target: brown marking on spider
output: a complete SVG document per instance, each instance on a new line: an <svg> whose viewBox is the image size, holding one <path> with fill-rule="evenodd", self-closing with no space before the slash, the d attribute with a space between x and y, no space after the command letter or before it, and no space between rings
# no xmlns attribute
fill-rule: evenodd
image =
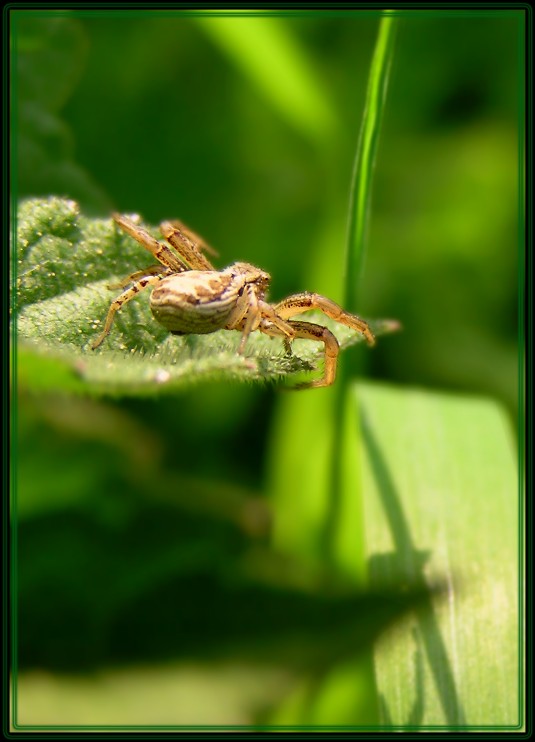
<svg viewBox="0 0 535 742"><path fill-rule="evenodd" d="M294 316L310 310L320 310L328 317L357 331L364 336L370 346L375 344L375 338L367 323L359 317L344 310L333 301L319 294L305 292L293 295L275 304L269 304L265 299L271 279L269 274L248 263L236 262L219 272L202 252L216 253L197 235L180 222L163 222L160 228L167 243L158 241L145 230L124 216L113 214L113 218L119 227L135 239L158 260L159 264L134 273L113 287L126 289L111 303L102 333L90 346L94 349L101 345L111 329L116 312L147 286L153 286L150 301L150 308L155 319L174 335L207 334L223 329L240 331L242 335L238 352L243 355L249 334L257 330L270 336L282 338L287 351L291 351L291 344L297 337L324 343L325 368L322 378L300 385L296 389L330 386L335 380L339 347L337 339L326 327L314 323L292 320Z"/></svg>

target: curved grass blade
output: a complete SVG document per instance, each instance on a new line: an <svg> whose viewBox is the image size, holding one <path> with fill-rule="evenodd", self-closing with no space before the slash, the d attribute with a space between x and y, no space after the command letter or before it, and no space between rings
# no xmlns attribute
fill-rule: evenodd
<svg viewBox="0 0 535 742"><path fill-rule="evenodd" d="M373 171L386 97L397 19L386 10L381 19L368 82L365 109L354 165L350 196L346 258L345 304L349 311L356 312L356 308L359 280L362 272L364 260L366 231L371 200L371 190Z"/></svg>

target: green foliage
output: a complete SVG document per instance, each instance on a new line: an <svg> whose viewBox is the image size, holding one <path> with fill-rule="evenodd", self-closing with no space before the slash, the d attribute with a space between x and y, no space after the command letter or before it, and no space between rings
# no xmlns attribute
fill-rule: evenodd
<svg viewBox="0 0 535 742"><path fill-rule="evenodd" d="M378 18L377 14L287 14L279 18L251 17L234 19L247 30L231 43L233 19L196 17L170 10L166 15L141 11L121 15L14 13L13 38L14 49L13 110L17 114L28 103L52 113L69 135L68 159L105 193L105 202L93 192L82 192L71 168L59 182L52 169L61 168L65 158L52 137L31 138L31 147L22 146L23 123L13 128L21 151L15 168L17 196L65 195L80 203L82 214L106 216L113 210L141 213L149 225L176 216L200 231L220 251L224 264L243 256L272 273L274 298L304 289L320 291L342 302L339 256L344 244L347 196ZM365 272L355 309L368 317L398 317L408 332L382 345L371 355L368 368L377 378L485 393L500 399L516 414L518 297L517 275L519 158L518 136L522 13L514 10L505 14L409 14L401 19L377 164ZM269 76L283 58L287 74ZM325 258L309 281L320 251ZM309 134L316 124L325 134Z"/></svg>
<svg viewBox="0 0 535 742"><path fill-rule="evenodd" d="M378 16L359 13L237 18L194 17L172 10L164 12L37 14L13 11L15 186L20 203L17 245L17 387L20 396L14 427L19 619L13 693L17 724L148 724L187 724L372 725L514 729L521 721L518 502L513 436L502 408L473 394L488 393L515 411L517 403L518 98L522 15L407 14L400 24L378 159L368 146L355 173L353 238L344 298L342 266L347 191L358 128L376 145L390 48L379 43L364 122L361 118ZM89 350L115 294L105 286L152 262L144 250L112 225L109 212L137 210L149 224L179 216L209 238L221 254L219 265L246 258L273 274L273 299L306 289L324 293L364 315L398 317L406 330L373 349L347 349L341 361L361 359L359 368L343 363L336 388L276 396L273 381L311 378L321 358L321 347L303 340L287 358L279 342L254 333L244 358L237 357L237 332L185 339L171 337L152 319L145 294L121 309L110 335L96 352ZM358 285L366 226L370 226L365 281ZM366 372L399 386L356 382ZM470 395L432 394L425 387L470 391ZM356 339L342 327L334 326L344 347ZM373 209L367 222L373 172Z"/></svg>
<svg viewBox="0 0 535 742"><path fill-rule="evenodd" d="M288 446L288 460L280 463L281 480L273 484L278 555L266 546L271 514L266 501L215 482L188 479L179 467L167 465L166 449L175 448L158 427L149 427L121 409L74 398L23 398L19 428L20 659L24 668L41 666L71 671L129 663L224 661L285 672L285 701L268 720L275 724L359 724L364 717L354 695L370 704L369 686L360 685L357 656L374 634L407 608L420 608L379 642L374 661L384 723L390 725L514 725L518 720L518 579L517 482L510 428L502 411L490 402L361 383L352 389L347 408L362 411L364 430L355 429L353 461L363 466L362 479L348 470L343 495L334 512L319 508L311 486L321 467L316 444L322 435L305 435ZM34 675L23 674L19 686L20 708L32 723L70 718L55 702L55 685L42 689L53 705L46 711L30 713ZM368 592L353 593L355 554L363 548L369 561ZM330 521L340 570L326 575L322 533ZM110 680L116 724L133 719L115 682ZM356 539L355 486L363 488L365 544ZM108 704L101 705L97 683L87 697L94 697L96 721L111 713ZM173 723L187 723L189 713L179 705ZM46 471L55 467L55 478L37 478L31 473ZM303 419L304 430L319 426L320 419ZM236 689L239 698L247 698L245 678ZM284 419L280 418L273 437L284 435ZM433 595L425 592L428 583L444 587ZM212 686L207 680L206 691L219 709ZM217 724L227 717L221 709L216 717L206 716ZM266 688L264 699L283 700ZM282 556L289 542L296 557ZM297 538L306 548L296 554ZM165 672L154 679L165 686Z"/></svg>

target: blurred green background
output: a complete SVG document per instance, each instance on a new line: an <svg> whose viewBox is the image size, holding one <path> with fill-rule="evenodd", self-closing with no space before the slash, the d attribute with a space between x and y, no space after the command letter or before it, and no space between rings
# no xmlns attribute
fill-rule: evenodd
<svg viewBox="0 0 535 742"><path fill-rule="evenodd" d="M18 199L52 194L77 200L84 214L107 217L112 210L140 214L149 225L180 217L219 251L219 265L247 259L272 273L272 299L308 288L340 299L340 268L345 236L349 186L378 21L377 13L309 13L266 18L201 18L174 11L47 13L14 12L13 32L14 137L18 153L14 187ZM269 533L271 514L263 496L270 429L278 394L275 389L224 384L203 386L171 399L129 399L109 401L38 397L20 388L18 461L20 602L19 661L28 670L84 670L182 655L171 639L173 625L160 635L163 602L170 613L216 592L202 580L241 580L246 603L250 570L272 573ZM402 321L404 332L384 339L365 358L365 376L414 386L489 395L504 402L514 423L518 410L518 317L520 24L516 15L409 13L400 20L376 169L360 310L364 318L393 317ZM236 637L222 635L228 653Z"/></svg>
<svg viewBox="0 0 535 742"><path fill-rule="evenodd" d="M79 201L84 212L105 215L112 209L140 213L149 224L174 216L193 226L219 250L222 265L242 258L258 263L272 273L274 299L304 288L309 264L319 250L337 257L343 243L350 178L378 16L369 13L261 19L205 19L188 18L178 14L91 13L73 18L20 19L18 96L20 101L18 195L66 195ZM370 359L372 376L415 384L486 392L503 399L514 412L517 386L518 234L519 58L520 28L515 16L407 14L401 20L378 159L361 312L366 316L399 317L407 330L379 346ZM263 83L273 61L264 55L259 60L267 69L256 72L254 52L264 44L278 45L291 84L303 91L300 99L286 97L284 69L274 68L276 92ZM247 37L240 46L231 35Z"/></svg>

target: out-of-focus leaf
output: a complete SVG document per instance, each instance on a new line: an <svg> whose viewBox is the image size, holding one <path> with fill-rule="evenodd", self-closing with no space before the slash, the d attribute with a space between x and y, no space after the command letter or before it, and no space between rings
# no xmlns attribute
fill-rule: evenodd
<svg viewBox="0 0 535 742"><path fill-rule="evenodd" d="M18 658L21 667L82 670L110 664L164 661L174 658L229 658L255 661L303 670L323 668L368 646L383 628L423 600L425 588L359 594L336 586L304 590L290 584L283 573L276 584L256 579L253 571L242 566L254 541L232 524L201 514L195 514L161 501L147 502L131 493L131 500L110 495L98 504L67 508L24 520L19 527Z"/></svg>
<svg viewBox="0 0 535 742"><path fill-rule="evenodd" d="M108 402L65 395L24 394L19 395L16 420L17 482L13 511L19 522L27 518L49 515L74 506L120 513L137 507L137 499L150 493L150 500L169 508L233 525L254 539L265 537L270 527L270 510L265 500L256 491L217 479L207 473L195 476L183 471L182 459L176 460L176 439L170 440L159 427L149 426L120 406ZM124 501L114 495L118 492L124 493Z"/></svg>
<svg viewBox="0 0 535 742"><path fill-rule="evenodd" d="M215 42L273 107L304 136L312 139L315 144L328 142L337 130L337 117L326 91L321 87L318 74L314 71L311 59L291 31L289 25L274 17L247 17L232 15L228 17L213 17L203 16L195 18L198 26Z"/></svg>
<svg viewBox="0 0 535 742"><path fill-rule="evenodd" d="M416 725L513 727L521 722L519 680L520 662L518 503L518 485L511 428L501 409L489 401L361 384L352 388L345 404L360 409L363 416L363 433L355 429L353 463L365 467L356 480L352 468L343 469L341 496L328 507L321 497L322 488L328 486L327 458L332 431L318 427L320 419L298 399L284 400L276 423L270 491L276 502L275 532L277 547L317 565L328 554L348 576L358 563L358 550L365 549L369 567L369 585L446 582L447 598L438 603L429 599L427 618L416 615L382 639L373 660L381 706L381 723L396 726ZM301 417L304 434L288 445L287 455L279 442L296 411ZM293 698L296 705L281 709L276 718L307 719L306 707L315 715L318 707L311 703L304 706ZM324 707L323 723L336 723L340 709L336 704ZM279 455L281 468L294 466L294 476L284 478L276 466ZM362 513L355 498L357 489L363 490ZM328 407L333 390L324 391L324 404ZM332 540L331 548L324 551L328 534ZM316 688L315 701L323 697ZM352 441L345 430L343 441ZM351 675L347 665L342 676ZM366 543L359 542L361 529ZM348 415L356 426L356 416Z"/></svg>
<svg viewBox="0 0 535 742"><path fill-rule="evenodd" d="M149 733L158 726L175 728L179 726L211 727L230 725L234 728L254 724L260 711L284 697L292 683L287 672L278 668L245 666L231 661L217 666L189 662L185 663L109 669L87 676L36 671L20 673L17 691L17 723L23 728L27 726L65 731L70 728L112 727L114 732L123 727L129 728L146 726Z"/></svg>
<svg viewBox="0 0 535 742"><path fill-rule="evenodd" d="M377 683L382 705L382 722L391 725L486 728L513 728L522 722L520 706L521 638L519 580L520 576L518 475L515 463L515 447L509 422L497 404L481 399L360 384L354 388L354 402L359 405L363 419L364 462L363 483L366 540L371 584L405 580L425 584L439 579L447 584L447 597L438 604L430 600L427 618L415 617L396 628L378 646L375 658Z"/></svg>
<svg viewBox="0 0 535 742"><path fill-rule="evenodd" d="M60 117L60 112L76 85L84 68L88 43L82 27L76 20L58 15L38 16L15 10L12 16L12 40L14 67L13 85L14 137L17 148L15 179L18 195L62 193L81 200L93 208L110 208L110 201L88 173L76 163L74 155L74 141L70 130Z"/></svg>
<svg viewBox="0 0 535 742"><path fill-rule="evenodd" d="M119 292L107 290L107 285L155 261L135 241L118 230L111 220L89 220L80 215L75 202L53 198L26 202L21 207L18 222L17 309L17 336L20 342L19 374L24 384L33 389L62 389L107 394L137 395L170 392L204 380L247 381L274 381L303 370L315 368L323 356L322 345L301 340L295 341L292 355L285 354L282 342L256 332L250 337L245 355L238 355L239 333L222 330L209 335L173 336L154 320L149 309L149 292L131 302L118 313L111 332L97 352L90 349L90 343L98 336L111 302ZM334 331L343 347L363 339L358 333L321 316L317 318ZM371 325L376 334L391 330L390 324L379 321Z"/></svg>
<svg viewBox="0 0 535 742"><path fill-rule="evenodd" d="M87 40L80 24L74 19L59 15L36 15L15 11L12 16L13 24L13 38L16 52L18 92L23 99L32 101L43 109L51 112L60 110L67 100L82 73L87 52Z"/></svg>
<svg viewBox="0 0 535 742"><path fill-rule="evenodd" d="M125 409L84 399L36 397L22 400L18 417L18 483L15 513L19 518L17 549L18 585L18 659L20 666L80 670L112 663L150 662L173 657L235 657L301 668L318 668L349 651L358 652L379 630L422 598L420 588L415 592L363 594L274 553L264 545L270 521L268 507L257 498L229 491L224 485L189 481L164 465L165 450L157 434L136 422Z"/></svg>

